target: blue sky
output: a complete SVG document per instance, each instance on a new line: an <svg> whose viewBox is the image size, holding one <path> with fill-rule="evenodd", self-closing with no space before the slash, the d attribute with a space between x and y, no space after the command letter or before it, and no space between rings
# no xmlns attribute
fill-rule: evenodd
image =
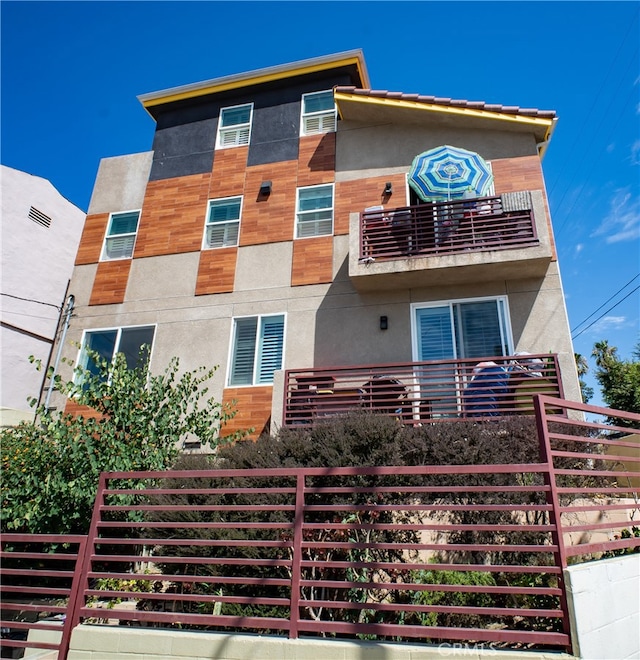
<svg viewBox="0 0 640 660"><path fill-rule="evenodd" d="M575 351L589 357L595 342L604 339L617 348L621 357L630 358L640 336L640 119L639 2L330 2L37 2L1 1L1 163L49 179L64 196L86 211L100 158L150 150L155 126L136 98L138 94L356 48L363 48L372 88L556 110L560 120L543 162ZM602 402L592 374L587 380L596 390L593 404Z"/></svg>

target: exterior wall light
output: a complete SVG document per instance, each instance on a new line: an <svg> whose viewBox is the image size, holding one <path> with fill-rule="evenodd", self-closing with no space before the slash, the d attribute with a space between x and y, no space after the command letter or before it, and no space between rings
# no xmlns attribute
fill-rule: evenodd
<svg viewBox="0 0 640 660"><path fill-rule="evenodd" d="M383 191L383 195L388 196L392 194L393 192L393 187L391 182L385 182L385 187Z"/></svg>
<svg viewBox="0 0 640 660"><path fill-rule="evenodd" d="M271 195L272 183L269 179L269 181L262 181L260 185L259 194L260 196L264 196L265 197Z"/></svg>
<svg viewBox="0 0 640 660"><path fill-rule="evenodd" d="M379 320L380 326L380 330L387 330L388 328L388 317L385 315L381 316Z"/></svg>

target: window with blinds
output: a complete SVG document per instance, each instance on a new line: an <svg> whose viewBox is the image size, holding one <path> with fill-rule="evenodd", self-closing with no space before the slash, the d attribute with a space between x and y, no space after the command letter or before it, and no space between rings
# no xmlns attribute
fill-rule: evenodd
<svg viewBox="0 0 640 660"><path fill-rule="evenodd" d="M235 106L221 109L220 113L217 138L216 143L217 148L224 148L248 145L250 140L251 127L253 108L253 104L247 104L245 105Z"/></svg>
<svg viewBox="0 0 640 660"><path fill-rule="evenodd" d="M234 197L232 198L211 200L209 204L205 226L204 248L216 248L234 246L238 245L239 230L242 201L242 197Z"/></svg>
<svg viewBox="0 0 640 660"><path fill-rule="evenodd" d="M302 238L325 235L331 235L333 231L333 184L300 188L297 191L296 233L296 238Z"/></svg>
<svg viewBox="0 0 640 660"><path fill-rule="evenodd" d="M416 359L422 361L460 358L481 358L506 355L512 353L510 327L507 308L506 297L461 301L454 301L443 304L423 306L415 306L414 317L414 330L416 351Z"/></svg>
<svg viewBox="0 0 640 660"><path fill-rule="evenodd" d="M336 112L332 90L319 92L304 94L302 98L301 135L311 135L336 131Z"/></svg>
<svg viewBox="0 0 640 660"><path fill-rule="evenodd" d="M272 384L274 371L282 369L284 337L284 315L270 315L239 318L234 320L231 360L228 381L228 386Z"/></svg>
<svg viewBox="0 0 640 660"><path fill-rule="evenodd" d="M140 211L130 211L122 213L112 213L110 217L105 238L101 259L106 260L132 258L140 215Z"/></svg>

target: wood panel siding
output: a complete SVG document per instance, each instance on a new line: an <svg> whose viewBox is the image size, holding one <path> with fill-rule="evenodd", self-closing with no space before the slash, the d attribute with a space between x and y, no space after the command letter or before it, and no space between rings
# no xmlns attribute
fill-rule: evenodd
<svg viewBox="0 0 640 660"><path fill-rule="evenodd" d="M233 292L238 248L234 247L216 249L203 250L200 255L196 285L195 295L200 295Z"/></svg>
<svg viewBox="0 0 640 660"><path fill-rule="evenodd" d="M284 161L251 167L246 170L246 180L245 184L239 243L243 246L288 241L293 239L295 213L297 176L297 161ZM272 180L272 191L268 197L258 198L261 181Z"/></svg>
<svg viewBox="0 0 640 660"><path fill-rule="evenodd" d="M210 174L208 173L149 182L145 196L134 254L135 258L199 251L201 247L209 192Z"/></svg>
<svg viewBox="0 0 640 660"><path fill-rule="evenodd" d="M291 285L296 286L325 283L330 283L333 278L333 236L322 236L311 238L296 240L293 246L293 252Z"/></svg>
<svg viewBox="0 0 640 660"><path fill-rule="evenodd" d="M131 268L132 259L124 259L120 260L99 262L97 269L90 298L89 305L117 304L124 302L125 294Z"/></svg>
<svg viewBox="0 0 640 660"><path fill-rule="evenodd" d="M318 135L300 137L299 146L297 185L302 186L316 185L326 183L333 183L335 175L336 132Z"/></svg>
<svg viewBox="0 0 640 660"><path fill-rule="evenodd" d="M85 222L76 257L75 265L83 265L97 263L100 259L102 247L109 217L109 213L87 215Z"/></svg>
<svg viewBox="0 0 640 660"><path fill-rule="evenodd" d="M215 151L209 193L211 199L216 198L233 196L242 194L245 186L245 174L247 166L248 147L234 147L236 148L220 149Z"/></svg>
<svg viewBox="0 0 640 660"><path fill-rule="evenodd" d="M231 404L237 412L236 416L228 422L221 430L221 435L226 435L236 431L253 429L249 437L255 441L262 433L269 431L273 390L273 385L237 388L226 388L223 393L222 404Z"/></svg>
<svg viewBox="0 0 640 660"><path fill-rule="evenodd" d="M494 175L494 182L495 192L497 195L508 192L514 192L526 190L544 190L545 188L540 159L538 156L527 156L523 157L502 159L495 159L491 161L492 170Z"/></svg>
<svg viewBox="0 0 640 660"><path fill-rule="evenodd" d="M553 259L557 260L557 255L551 220L550 212L540 158L536 156L526 156L515 158L491 160L492 169L494 176L494 185L496 196L503 193L530 190L541 190L543 194L546 218L551 244Z"/></svg>
<svg viewBox="0 0 640 660"><path fill-rule="evenodd" d="M94 409L88 406L78 404L74 399L67 399L66 402L64 412L75 417L82 416L88 419L94 418L98 421L104 419L106 415L97 411Z"/></svg>
<svg viewBox="0 0 640 660"><path fill-rule="evenodd" d="M336 182L335 190L334 235L349 234L349 215L354 212L361 213L366 207L381 205L393 208L404 206L406 202L405 192L406 186L406 178L403 173L383 176L373 177L348 181ZM382 193L386 182L391 182L394 190L393 195L383 197Z"/></svg>

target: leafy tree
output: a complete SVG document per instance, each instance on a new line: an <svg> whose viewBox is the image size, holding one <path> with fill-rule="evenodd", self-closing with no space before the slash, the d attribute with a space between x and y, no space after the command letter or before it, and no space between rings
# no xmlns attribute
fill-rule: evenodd
<svg viewBox="0 0 640 660"><path fill-rule="evenodd" d="M173 357L162 374L151 375L145 351L137 368L129 369L123 354L118 354L112 362L90 352L91 368L77 367L74 379L66 382L56 376L55 388L86 408L85 414L73 414L37 408L36 420L3 430L0 436L3 478L0 491L2 507L0 519L2 531L33 533L87 533L100 473L107 471L165 470L175 462L182 440L195 438L210 448L243 436L220 437L220 429L235 413L231 408L216 402L208 393L207 385L216 370L203 367L179 375L179 359Z"/></svg>
<svg viewBox="0 0 640 660"><path fill-rule="evenodd" d="M592 354L596 361L597 369L595 376L601 386L604 401L612 408L629 412L640 413L640 341L636 346L632 356L636 359L626 360L620 359L617 354L617 348L609 345L607 341L603 340L595 344ZM635 426L632 421L610 417L608 422L621 426Z"/></svg>
<svg viewBox="0 0 640 660"><path fill-rule="evenodd" d="M579 353L575 353L574 355L579 381L579 383L582 399L584 403L588 403L592 398L594 393L592 388L587 385L583 377L588 373L589 368L587 358Z"/></svg>

